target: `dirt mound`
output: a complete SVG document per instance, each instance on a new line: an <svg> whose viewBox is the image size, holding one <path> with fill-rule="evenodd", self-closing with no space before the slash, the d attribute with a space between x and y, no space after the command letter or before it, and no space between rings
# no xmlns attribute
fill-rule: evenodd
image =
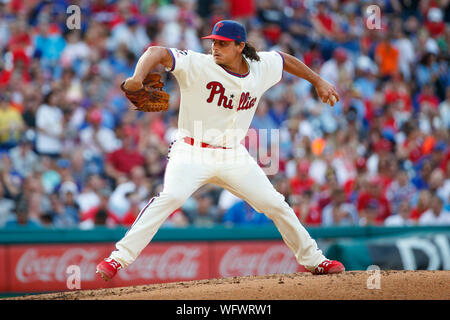
<svg viewBox="0 0 450 320"><path fill-rule="evenodd" d="M68 300L88 299L129 300L139 299L146 300L311 300L340 300L355 299L360 300L387 299L394 300L427 299L450 300L450 271L380 271L377 275L362 271L350 271L340 274L315 276L308 273L282 274L262 276L251 276L183 282L158 284L128 287L91 290L85 290L18 297L13 299L45 299Z"/></svg>

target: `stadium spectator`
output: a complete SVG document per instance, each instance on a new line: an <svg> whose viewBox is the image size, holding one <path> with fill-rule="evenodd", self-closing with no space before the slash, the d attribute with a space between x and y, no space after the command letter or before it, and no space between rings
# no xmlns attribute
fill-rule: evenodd
<svg viewBox="0 0 450 320"><path fill-rule="evenodd" d="M162 157L162 152L160 152L159 148L154 147L151 147L144 149L143 154L145 158L144 169L145 167L146 176L152 179L161 180L163 179L165 165L167 159Z"/></svg>
<svg viewBox="0 0 450 320"><path fill-rule="evenodd" d="M226 189L222 189L219 196L218 203L217 205L220 212L220 219L222 219L224 213L229 209L237 202L241 199L239 198L227 190Z"/></svg>
<svg viewBox="0 0 450 320"><path fill-rule="evenodd" d="M97 174L91 174L84 183L79 194L76 196L76 201L80 208L80 214L84 216L85 212L86 212L99 205L100 203L100 198L98 194L100 190L106 187L105 185L106 183L102 177Z"/></svg>
<svg viewBox="0 0 450 320"><path fill-rule="evenodd" d="M320 72L321 77L332 83L336 84L336 88L340 89L349 87L354 77L355 68L354 63L350 59L347 50L341 47L334 49L332 58L324 62L321 67Z"/></svg>
<svg viewBox="0 0 450 320"><path fill-rule="evenodd" d="M262 32L265 38L268 43L273 44L277 43L283 31L283 27L285 19L285 16L283 12L283 8L281 3L277 1L271 0L263 0L259 2L257 12L257 17L262 25Z"/></svg>
<svg viewBox="0 0 450 320"><path fill-rule="evenodd" d="M430 202L430 208L421 215L418 221L418 224L424 226L426 225L431 226L439 226L437 225L444 226L450 226L450 212L444 209L442 199L435 195L432 195Z"/></svg>
<svg viewBox="0 0 450 320"><path fill-rule="evenodd" d="M424 159L424 161L423 162L418 164L416 172L416 176L411 180L415 187L420 190L427 189L429 188L428 182L429 183L430 176L433 170L433 165L430 159Z"/></svg>
<svg viewBox="0 0 450 320"><path fill-rule="evenodd" d="M356 174L352 177L351 177L345 182L343 186L343 190L344 190L348 199L350 199L354 197L354 193L359 190L358 184L362 179L366 179L367 177L367 172L366 159L363 157L358 157L355 159L355 163L354 165L356 169Z"/></svg>
<svg viewBox="0 0 450 320"><path fill-rule="evenodd" d="M421 90L418 96L417 97L417 102L420 113L421 112L425 113L425 115L427 115L434 112L438 109L439 103L439 99L437 95L435 93L432 85L428 82L423 85Z"/></svg>
<svg viewBox="0 0 450 320"><path fill-rule="evenodd" d="M394 46L398 49L399 53L398 59L399 63L399 70L405 80L407 81L411 80L412 75L411 72L413 70L413 66L415 62L415 57L414 46L412 42L405 33L401 24L396 24L396 27L393 31L393 38L394 38L393 42Z"/></svg>
<svg viewBox="0 0 450 320"><path fill-rule="evenodd" d="M314 155L310 168L309 175L315 182L319 187L325 183L325 175L327 171L329 165L326 158L324 151L326 147L326 140L322 138L315 138L311 143L311 148Z"/></svg>
<svg viewBox="0 0 450 320"><path fill-rule="evenodd" d="M202 191L195 194L195 204L194 210L189 210L183 211L189 219L190 224L200 227L210 227L214 225L219 222L220 216L220 212L216 205L214 207L213 199L212 195L206 191Z"/></svg>
<svg viewBox="0 0 450 320"><path fill-rule="evenodd" d="M239 200L229 209L225 212L222 218L223 223L230 226L237 225L261 225L273 223L265 214L259 213L245 201Z"/></svg>
<svg viewBox="0 0 450 320"><path fill-rule="evenodd" d="M331 55L342 35L342 31L339 25L336 20L338 18L334 15L333 15L330 9L330 5L327 1L321 0L316 2L317 7L312 15L312 24L314 28L315 34L317 34L319 38L319 42L325 59L329 59Z"/></svg>
<svg viewBox="0 0 450 320"><path fill-rule="evenodd" d="M306 190L300 195L293 195L289 198L291 206L299 220L304 225L319 226L322 222L322 214L317 204L312 190Z"/></svg>
<svg viewBox="0 0 450 320"><path fill-rule="evenodd" d="M428 52L424 54L424 55L419 62L416 67L414 76L415 76L417 87L421 88L425 85L431 82L432 76L432 72L436 72L437 63L436 62L436 56L432 53Z"/></svg>
<svg viewBox="0 0 450 320"><path fill-rule="evenodd" d="M412 203L413 198L416 192L416 188L412 184L406 171L400 170L396 175L395 179L388 187L386 191L386 196L387 200L391 203L391 207L394 212L398 212L400 204L404 202Z"/></svg>
<svg viewBox="0 0 450 320"><path fill-rule="evenodd" d="M331 202L332 191L341 187L338 182L336 174L334 169L332 168L328 168L326 174L325 173L326 183L325 183L319 188L317 198L318 196L318 205L321 211L327 205Z"/></svg>
<svg viewBox="0 0 450 320"><path fill-rule="evenodd" d="M374 54L375 61L377 62L380 76L384 79L388 79L391 77L397 76L399 71L399 51L394 45L392 40L393 36L390 31L385 31L387 32L382 33L382 41L376 46Z"/></svg>
<svg viewBox="0 0 450 320"><path fill-rule="evenodd" d="M376 91L378 80L376 76L378 68L368 55L362 55L357 58L355 73L355 80L353 86L362 99L365 104L369 103L374 96Z"/></svg>
<svg viewBox="0 0 450 320"><path fill-rule="evenodd" d="M269 115L276 124L277 127L280 127L283 122L287 120L287 104L282 100L277 100L279 101L274 101L272 108L269 109Z"/></svg>
<svg viewBox="0 0 450 320"><path fill-rule="evenodd" d="M430 175L428 182L430 192L439 196L441 193L442 187L444 186L445 176L444 172L439 168L435 168Z"/></svg>
<svg viewBox="0 0 450 320"><path fill-rule="evenodd" d="M58 186L62 183L62 179L60 174L58 171L59 167L66 167L69 165L66 159L60 158L55 160L47 156L42 157L42 172L41 179L43 190L45 194L49 195L57 191Z"/></svg>
<svg viewBox="0 0 450 320"><path fill-rule="evenodd" d="M411 206L409 201L405 200L399 204L394 212L394 214L390 216L384 221L384 225L387 226L393 227L410 226L416 225L416 221L415 221L410 218Z"/></svg>
<svg viewBox="0 0 450 320"><path fill-rule="evenodd" d="M139 203L139 196L136 194L130 194L129 199L129 205L128 210L124 213L122 217L118 216L121 222L121 224L127 227L131 227L138 216L142 208L140 208Z"/></svg>
<svg viewBox="0 0 450 320"><path fill-rule="evenodd" d="M97 157L101 159L105 153L110 153L114 151L120 147L120 142L116 137L114 131L109 128L102 125L102 114L100 110L96 109L93 109L89 111L87 118L88 126L81 130L79 134L80 138L81 145L84 149L91 153L93 157Z"/></svg>
<svg viewBox="0 0 450 320"><path fill-rule="evenodd" d="M108 154L106 158L105 171L107 175L111 178L117 183L118 179L122 176L126 176L130 174L131 170L136 166L142 166L145 162L144 158L137 148L137 143L136 138L133 134L132 129L125 127L124 130L122 140L122 147Z"/></svg>
<svg viewBox="0 0 450 320"><path fill-rule="evenodd" d="M40 222L30 218L29 213L28 206L25 201L19 203L16 209L16 214L10 219L5 223L4 228L15 228L19 227L30 228L40 228L42 227L40 223Z"/></svg>
<svg viewBox="0 0 450 320"><path fill-rule="evenodd" d="M66 44L62 52L60 61L63 67L71 67L79 77L82 73L83 67L85 67L85 62L88 58L91 52L90 48L84 40L82 32L79 30L72 30L68 32L65 38Z"/></svg>
<svg viewBox="0 0 450 320"><path fill-rule="evenodd" d="M351 203L346 200L345 192L341 189L334 189L331 196L331 201L328 205L324 207L322 214L322 226L328 226L337 225L341 226L350 225L358 225L359 221L359 217L355 206Z"/></svg>
<svg viewBox="0 0 450 320"><path fill-rule="evenodd" d="M414 221L418 221L421 216L425 211L429 210L431 201L432 193L428 190L421 190L417 197L415 206L412 208L410 216Z"/></svg>
<svg viewBox="0 0 450 320"><path fill-rule="evenodd" d="M37 222L42 226L45 226L51 224L51 218L48 214L51 208L51 203L49 197L43 192L35 192L27 199L23 199L28 205L28 214L30 219Z"/></svg>
<svg viewBox="0 0 450 320"><path fill-rule="evenodd" d="M4 194L5 192L6 197L11 199L16 200L20 197L22 180L18 172L13 169L12 161L7 153L0 154L0 182L3 186Z"/></svg>
<svg viewBox="0 0 450 320"><path fill-rule="evenodd" d="M450 103L450 91L448 67L449 17L447 7L434 1L386 1L382 7L381 30L365 28L367 2L349 1L304 1L276 0L229 2L195 0L185 1L118 0L86 2L82 7L81 29L69 30L66 24L67 15L65 1L0 1L0 154L0 177L5 207L26 203L31 220L51 226L57 225L50 213L51 204L82 215L100 203L100 191L104 188L118 192L122 184L133 183L134 167L146 186L146 195L130 191L125 200L120 196L122 223L129 226L147 202L161 191L168 146L175 138L178 120L179 96L177 83L171 74L162 72L166 89L171 95L169 112L145 115L134 111L120 89L120 83L133 72L137 57L149 46L177 47L206 53L210 50L208 42L199 40L220 19L239 18L247 26L249 41L260 50L280 50L292 54L335 84L342 99L332 109L319 100L313 86L308 82L285 74L280 82L268 91L256 110L252 129L280 129L279 172L269 178L281 193L294 202L309 198L322 219L326 205L332 205L333 189L343 189L348 203L355 205L362 225L387 222L390 214L395 224L403 224L400 213L406 212L405 198L411 203L411 219L416 221L430 208L429 197L437 195L443 200L444 212L450 205ZM220 199L213 190L211 208L225 215L235 204L241 214L250 207L224 191ZM189 222L179 209L167 221L166 226L184 225ZM109 215L102 213L97 221L105 224ZM304 222L307 227L318 221L309 217ZM373 186L373 179L378 179L380 186ZM247 215L256 219L265 215Z"/></svg>
<svg viewBox="0 0 450 320"><path fill-rule="evenodd" d="M270 106L270 102L266 99L262 98L255 112L255 115L253 119L251 124L251 128L258 130L259 129L265 129L269 130L269 134L271 129L275 129L278 128L277 122L269 112L269 110L273 110L274 109Z"/></svg>
<svg viewBox="0 0 450 320"><path fill-rule="evenodd" d="M390 204L383 193L383 188L382 181L376 177L372 177L369 181L367 190L360 192L357 202L357 210L362 213L361 219L365 218L364 219L363 223L370 224L379 224L383 223L386 218L391 214Z"/></svg>
<svg viewBox="0 0 450 320"><path fill-rule="evenodd" d="M14 212L16 208L15 207L15 201L6 197L4 191L3 184L0 183L0 227L3 227L7 221L8 221L15 218L15 216Z"/></svg>
<svg viewBox="0 0 450 320"><path fill-rule="evenodd" d="M76 198L78 194L78 188L76 184L71 181L67 181L61 185L59 193L59 198L63 207L62 211L65 218L63 222L72 227L76 227L80 221L80 208L76 202ZM55 225L57 228L59 223L56 218Z"/></svg>
<svg viewBox="0 0 450 320"><path fill-rule="evenodd" d="M183 212L181 209L177 209L171 214L169 216L163 224L162 227L166 228L170 228L185 227L189 225L190 225L189 219L187 217Z"/></svg>
<svg viewBox="0 0 450 320"><path fill-rule="evenodd" d="M77 212L71 210L67 210L58 195L59 194L53 194L49 196L51 205L50 210L46 214L48 217L49 223L52 227L61 228L72 228L77 227L79 222L79 218Z"/></svg>
<svg viewBox="0 0 450 320"><path fill-rule="evenodd" d="M37 27L38 33L33 38L34 56L38 57L42 68L44 72L49 72L50 75L57 78L61 76L62 68L59 61L66 44L65 40L58 25L54 23L50 23L49 21L41 20Z"/></svg>
<svg viewBox="0 0 450 320"><path fill-rule="evenodd" d="M143 25L139 24L138 18L133 17L127 18L127 20L115 25L111 31L111 35L112 36L108 37L107 47L110 51L114 51L120 46L124 45L129 51L133 53L135 57L139 57L150 42L148 35ZM130 41L131 38L134 41Z"/></svg>
<svg viewBox="0 0 450 320"><path fill-rule="evenodd" d="M105 189L101 189L99 192L99 201L98 205L94 207L87 211L83 212L80 218L80 228L85 229L90 229L99 226L113 227L117 225L120 225L121 221L112 211L108 209L108 203L110 195L109 190Z"/></svg>
<svg viewBox="0 0 450 320"><path fill-rule="evenodd" d="M40 163L40 158L33 150L34 138L33 140L34 133L30 131L24 133L19 141L19 145L9 150L9 154L14 170L19 173L22 179L23 179L32 174L37 170Z"/></svg>
<svg viewBox="0 0 450 320"><path fill-rule="evenodd" d="M429 7L426 17L425 27L433 38L437 38L443 35L445 31L445 23L443 17L443 13L440 7L432 7L430 9Z"/></svg>
<svg viewBox="0 0 450 320"><path fill-rule="evenodd" d="M299 161L298 160L297 175L290 180L290 188L292 193L299 195L306 191L315 188L315 182L309 175L310 164L308 160L303 159Z"/></svg>
<svg viewBox="0 0 450 320"><path fill-rule="evenodd" d="M239 19L246 19L250 18L255 15L255 0L242 1L238 0L230 0L229 3L229 9L231 17L234 19L238 18Z"/></svg>
<svg viewBox="0 0 450 320"><path fill-rule="evenodd" d="M11 53L14 67L17 67L19 60L26 68L30 63L30 57L28 51L29 49L33 48L33 45L31 37L29 33L29 26L27 26L26 20L22 18L23 19L18 19L10 24L10 33L9 40L6 47L7 51ZM25 76L24 79L29 80L27 76Z"/></svg>
<svg viewBox="0 0 450 320"><path fill-rule="evenodd" d="M56 158L62 155L62 139L64 134L63 119L63 113L61 109L58 105L61 101L61 92L58 90L52 90L45 95L42 105L36 110L36 128L37 132L36 141L36 149L39 154Z"/></svg>
<svg viewBox="0 0 450 320"><path fill-rule="evenodd" d="M292 16L287 18L285 22L286 26L286 31L294 37L296 41L300 43L300 44L304 49L308 49L313 43L310 34L313 25L310 14L304 4L300 2L294 2L293 5L293 11ZM304 60L305 64L311 67L313 59L312 57ZM320 51L314 51L320 55Z"/></svg>
<svg viewBox="0 0 450 320"><path fill-rule="evenodd" d="M13 147L17 145L24 128L24 122L22 118L21 113L15 108L11 105L9 96L5 92L1 92L0 95L0 149L8 150Z"/></svg>
<svg viewBox="0 0 450 320"><path fill-rule="evenodd" d="M360 218L359 221L359 225L362 226L369 226L378 225L381 223L380 222L376 220L379 215L378 202L375 200L370 200L366 205L365 207L361 208L358 209Z"/></svg>
<svg viewBox="0 0 450 320"><path fill-rule="evenodd" d="M131 204L131 196L133 200L138 202L138 206L143 207L148 200L150 193L151 187L150 183L146 177L144 168L141 166L136 166L130 170L130 179L120 178L124 181L119 182L113 192L109 200L108 208L120 219L130 210Z"/></svg>

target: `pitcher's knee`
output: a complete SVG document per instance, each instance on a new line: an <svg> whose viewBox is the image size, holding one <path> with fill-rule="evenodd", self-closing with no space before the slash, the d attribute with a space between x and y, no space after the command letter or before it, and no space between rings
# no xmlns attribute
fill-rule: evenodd
<svg viewBox="0 0 450 320"><path fill-rule="evenodd" d="M286 214L289 209L289 205L284 201L274 201L272 202L266 202L260 211L267 215L269 218L274 219L272 218L278 215Z"/></svg>
<svg viewBox="0 0 450 320"><path fill-rule="evenodd" d="M189 196L185 196L187 195L181 193L167 192L163 192L158 196L165 200L168 205L178 208L182 206Z"/></svg>

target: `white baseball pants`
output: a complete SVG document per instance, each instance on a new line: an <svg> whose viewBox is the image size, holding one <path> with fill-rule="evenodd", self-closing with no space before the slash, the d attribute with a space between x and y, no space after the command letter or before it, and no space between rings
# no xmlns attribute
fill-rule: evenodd
<svg viewBox="0 0 450 320"><path fill-rule="evenodd" d="M169 159L165 173L163 190L158 196L153 198L141 211L135 222L122 239L116 243L116 250L112 252L110 257L121 263L124 268L132 263L149 243L163 223L173 211L181 207L188 198L201 186L208 183L213 183L228 190L235 195L248 202L256 211L266 214L274 223L280 232L285 243L293 252L299 264L308 269L312 269L326 259L306 230L300 223L293 210L286 202L283 195L276 190L264 172L242 144L237 149L224 149L202 148L198 146L193 146L178 140L173 144L169 154Z"/></svg>

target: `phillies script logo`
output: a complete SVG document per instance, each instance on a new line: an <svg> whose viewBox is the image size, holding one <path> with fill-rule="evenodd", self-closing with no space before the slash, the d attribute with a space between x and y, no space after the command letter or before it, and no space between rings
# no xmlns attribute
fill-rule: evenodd
<svg viewBox="0 0 450 320"><path fill-rule="evenodd" d="M224 86L220 82L216 81L212 81L207 84L206 88L210 90L210 94L207 100L208 103L212 103L216 95L218 95L218 100L217 105L223 107L227 109L234 109L233 101L234 95L226 96ZM239 104L237 110L244 110L252 108L255 104L257 98L252 98L249 92L243 92L240 97Z"/></svg>
<svg viewBox="0 0 450 320"><path fill-rule="evenodd" d="M299 271L299 266L292 253L285 245L278 245L276 246L272 246L262 252L253 252L249 253L243 252L242 248L238 246L234 246L229 249L222 258L220 262L219 269L220 275L224 277L236 276L259 275L285 273L293 273Z"/></svg>
<svg viewBox="0 0 450 320"><path fill-rule="evenodd" d="M37 249L30 249L24 252L17 263L15 273L18 280L24 283L36 281L51 282L56 281L61 282L65 282L67 277L66 269L71 265L76 265L80 267L80 273L84 278L84 280L93 281L95 277L96 262L99 258L99 252L95 250L75 248L66 251L60 255L52 255L40 256Z"/></svg>
<svg viewBox="0 0 450 320"><path fill-rule="evenodd" d="M201 254L201 249L181 246L175 246L169 248L162 253L143 254L134 262L125 269L121 270L117 275L124 280L145 279L158 279L162 280L173 279L196 279L199 275L199 270L200 262L198 261Z"/></svg>

